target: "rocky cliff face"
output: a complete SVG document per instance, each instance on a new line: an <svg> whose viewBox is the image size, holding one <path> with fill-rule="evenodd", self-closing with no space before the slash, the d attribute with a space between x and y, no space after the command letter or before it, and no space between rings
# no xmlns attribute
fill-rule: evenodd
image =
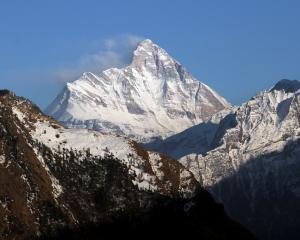
<svg viewBox="0 0 300 240"><path fill-rule="evenodd" d="M300 111L300 85L299 81L281 80L272 89L260 93L225 117L215 126L212 121L193 127L202 133L204 128L212 128L213 135L209 139L207 148L201 148L202 144L203 134L195 135L189 135L184 142L194 141L195 143L191 148L179 149L177 154L174 150L181 144L174 145L175 139L172 143L166 142L164 143L173 147L169 154L177 157L177 159L193 172L197 179L202 181L205 187L210 190L217 199L223 203L230 214L252 230L262 239L299 239L298 227L300 222L300 191L300 179L299 175L300 165Z"/></svg>
<svg viewBox="0 0 300 240"><path fill-rule="evenodd" d="M208 239L239 239L252 239L251 234L229 219L224 212L201 187L190 172L177 162L154 152L146 151L136 143L125 138L106 135L86 130L66 129L52 119L42 114L36 106L26 99L17 97L9 91L0 91L0 233L1 239L31 239L36 238L67 239L82 239L88 236L92 239L94 232L97 237L101 237L105 228L105 234L109 234L108 228L114 236L114 229L125 229L128 235L137 237L138 229L149 228L158 234L163 225L157 225L162 215L165 221L172 223L176 218L182 225L182 229L178 227L176 233L196 233ZM165 234L171 229L172 224L166 225Z"/></svg>
<svg viewBox="0 0 300 240"><path fill-rule="evenodd" d="M231 106L228 102L208 86L197 80L184 69L182 65L172 58L166 51L147 39L141 42L133 54L133 59L130 65L122 69L111 68L99 74L84 73L80 79L68 84L47 109L46 112L68 127L77 128L87 128L109 133L113 132L117 134L129 136L141 142L145 142L156 137L165 137L181 131L205 120L215 113Z"/></svg>

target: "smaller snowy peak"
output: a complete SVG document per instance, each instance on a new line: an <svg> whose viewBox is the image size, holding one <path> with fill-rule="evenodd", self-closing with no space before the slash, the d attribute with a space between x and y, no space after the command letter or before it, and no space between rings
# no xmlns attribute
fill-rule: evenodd
<svg viewBox="0 0 300 240"><path fill-rule="evenodd" d="M270 91L274 91L275 90L279 91L283 90L287 93L293 93L299 90L300 88L300 81L296 80L293 80L283 79L279 81Z"/></svg>
<svg viewBox="0 0 300 240"><path fill-rule="evenodd" d="M195 142L189 141L189 145L183 145L182 141L173 143L172 148L167 148L170 152L165 152L175 157L201 180L204 186L211 190L216 198L223 203L232 217L239 220L259 235L263 233L260 226L256 225L260 219L268 219L265 228L274 230L268 232L276 232L273 237L264 235L259 239L275 239L278 235L286 236L286 232L291 231L291 226L276 222L280 219L285 219L289 218L289 222L297 222L292 231L297 232L299 224L296 220L300 214L294 210L299 207L299 201L300 131L300 115L299 110L300 102L299 81L281 80L271 90L261 92L242 105L232 114L224 118L216 128L211 128L215 125L209 126L210 133L215 129L212 143L212 148L203 154L202 152L207 141L202 141L199 136ZM295 198L292 209L285 203ZM185 156L176 155L175 149L179 149ZM268 208L267 212L262 211L262 206L275 206ZM242 206L237 213L236 206ZM200 131L202 137L206 133Z"/></svg>

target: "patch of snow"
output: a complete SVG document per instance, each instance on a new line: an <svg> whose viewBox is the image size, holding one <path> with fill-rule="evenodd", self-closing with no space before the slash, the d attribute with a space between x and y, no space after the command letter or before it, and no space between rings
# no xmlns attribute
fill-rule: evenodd
<svg viewBox="0 0 300 240"><path fill-rule="evenodd" d="M58 180L52 175L49 169L49 168L45 162L43 158L40 154L39 155L36 149L35 151L36 155L40 162L47 172L50 179L51 179L51 183L53 190L53 192L52 192L55 199L56 199L63 193L63 189L61 185L60 185Z"/></svg>
<svg viewBox="0 0 300 240"><path fill-rule="evenodd" d="M0 155L0 164L4 164L6 159L5 160L5 156L4 155Z"/></svg>
<svg viewBox="0 0 300 240"><path fill-rule="evenodd" d="M17 107L13 107L12 109L14 114L15 114L22 123L25 123L24 118L25 120L25 116Z"/></svg>

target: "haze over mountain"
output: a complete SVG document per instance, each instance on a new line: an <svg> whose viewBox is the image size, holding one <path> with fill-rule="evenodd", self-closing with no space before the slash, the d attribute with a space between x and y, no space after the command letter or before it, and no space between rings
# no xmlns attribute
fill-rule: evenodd
<svg viewBox="0 0 300 240"><path fill-rule="evenodd" d="M47 109L46 113L54 117L64 125L68 127L93 129L101 132L112 133L128 136L142 142L149 141L153 138L164 138L206 120L215 113L231 106L227 101L208 86L194 78L180 63L175 60L164 50L147 38L140 43L134 52L132 62L129 66L121 69L113 68L104 71L100 74L88 72L83 74L81 78L68 84Z"/></svg>

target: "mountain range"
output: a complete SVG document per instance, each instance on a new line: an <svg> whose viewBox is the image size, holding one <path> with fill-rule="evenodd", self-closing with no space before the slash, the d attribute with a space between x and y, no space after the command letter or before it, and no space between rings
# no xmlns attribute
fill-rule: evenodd
<svg viewBox="0 0 300 240"><path fill-rule="evenodd" d="M80 79L70 83L49 107L47 112L68 127L81 127L93 129L102 132L112 132L132 138L141 143L147 149L165 154L177 160L193 173L197 180L212 193L216 200L223 203L229 214L250 229L261 239L298 239L297 228L300 222L299 188L300 190L298 137L300 133L299 126L300 117L298 100L300 84L298 81L282 80L269 90L263 91L239 107L234 107L209 87L193 77L175 60L165 51L148 39L141 42L134 51L132 63L123 69L109 69L100 74L84 73Z"/></svg>
<svg viewBox="0 0 300 240"><path fill-rule="evenodd" d="M267 90L261 92L240 106L233 106L212 89L192 76L184 67L164 50L147 38L139 43L128 66L122 69L112 68L99 73L86 72L78 79L67 84L45 111L50 117L46 116L31 101L16 96L10 91L0 91L0 132L1 136L0 155L0 217L6 221L0 222L0 235L8 239L24 239L32 237L42 237L80 239L93 233L111 235L117 228L131 236L132 231L138 235L150 228L155 234L162 233L186 237L196 233L201 239L253 239L252 235L235 221L246 227L259 239L299 239L300 209L300 156L300 81L283 79Z"/></svg>
<svg viewBox="0 0 300 240"><path fill-rule="evenodd" d="M22 239L110 239L120 235L136 239L146 233L148 237L164 236L185 237L197 235L203 239L255 239L248 231L228 217L220 204L216 204L209 193L203 189L191 172L178 162L158 153L148 151L132 140L122 137L113 136L85 129L66 129L55 120L43 114L36 105L24 98L19 97L7 90L0 90L0 235L2 240Z"/></svg>

